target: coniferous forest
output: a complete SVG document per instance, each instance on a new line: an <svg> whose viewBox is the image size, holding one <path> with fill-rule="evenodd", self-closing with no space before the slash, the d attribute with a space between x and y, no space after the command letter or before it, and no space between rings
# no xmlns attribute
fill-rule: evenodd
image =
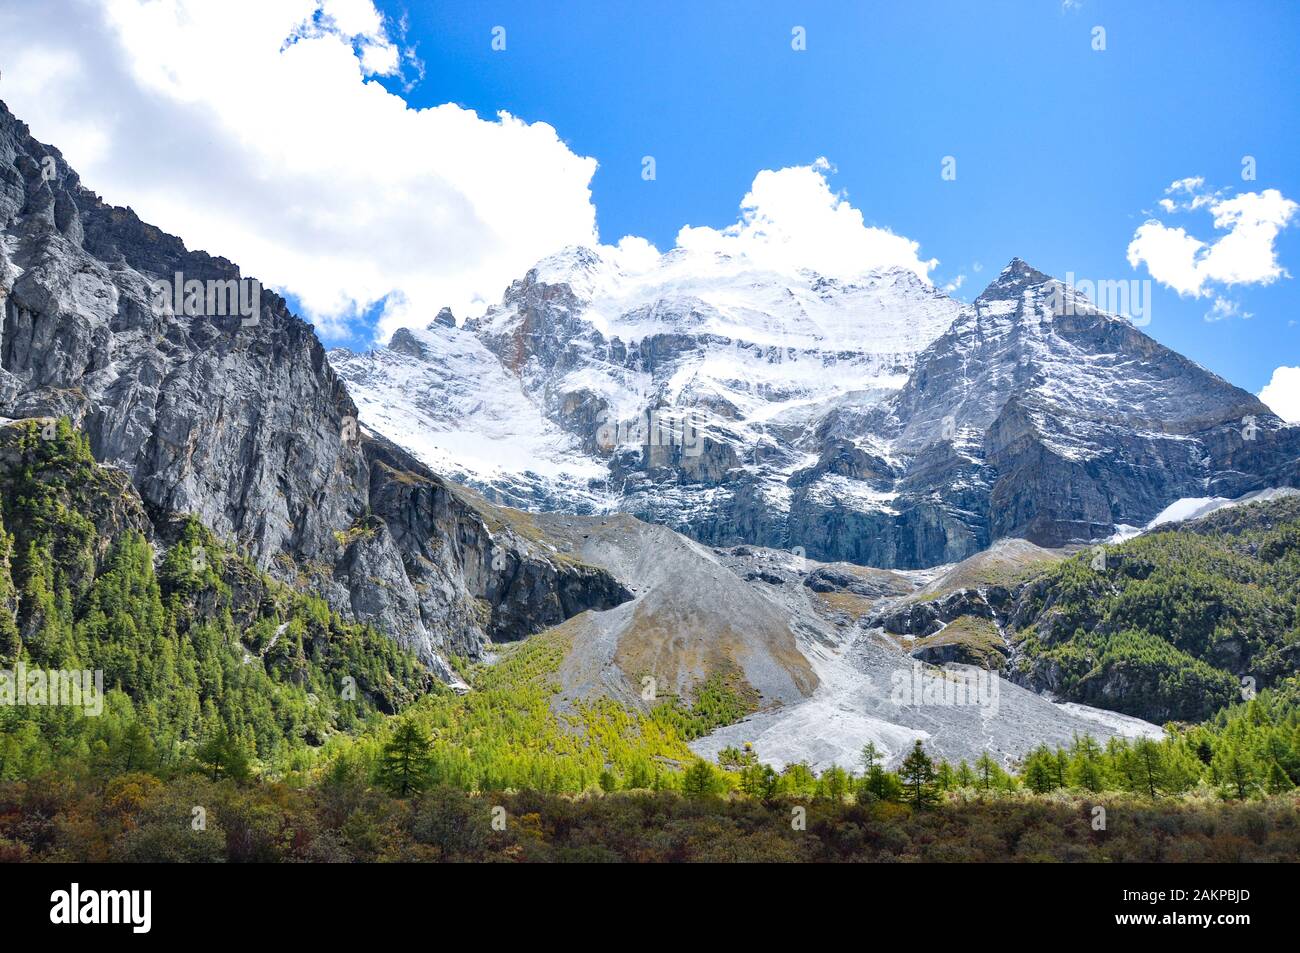
<svg viewBox="0 0 1300 953"><path fill-rule="evenodd" d="M1116 547L1108 589L1070 559L1029 585L1034 620L1053 607L1052 639L1027 624L1028 663L1100 654L1102 668L1131 665L1181 717L1168 721L1164 738L1100 742L1082 735L1066 748L1040 747L1009 767L986 755L955 764L931 757L921 742L893 768L868 744L856 769L769 768L749 746L726 748L712 764L693 755L686 742L746 713L746 701L724 680L712 681L689 704L674 699L640 711L613 702L561 698L555 673L566 652L564 627L504 647L493 664L458 663L470 692L447 688L385 636L333 614L322 601L268 577L189 517L162 521L157 536L120 474L95 464L82 436L62 420L52 429L31 421L6 427L0 454L0 662L3 668L98 669L105 677L102 714L66 706L0 705L0 858L8 860L1077 860L1282 860L1300 856L1300 681L1285 672L1296 643L1296 581L1300 574L1300 516L1291 505L1241 508L1189 530L1172 530ZM1224 641L1249 655L1269 687L1239 696L1214 651Z"/></svg>
<svg viewBox="0 0 1300 953"><path fill-rule="evenodd" d="M1281 0L861 0L611 3L606 0L0 0L0 878L0 912L9 944L245 934L298 943L403 943L415 920L438 941L455 915L498 905L484 937L550 922L564 887L593 934L664 936L673 906L805 930L833 913L893 926L901 944L948 946L1135 930L1172 940L1291 925L1285 865L1300 862L1300 104L1300 2Z"/></svg>

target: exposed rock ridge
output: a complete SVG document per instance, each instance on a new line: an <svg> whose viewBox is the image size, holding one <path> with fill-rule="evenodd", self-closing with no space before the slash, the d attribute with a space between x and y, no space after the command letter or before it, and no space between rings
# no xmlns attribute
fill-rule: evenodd
<svg viewBox="0 0 1300 953"><path fill-rule="evenodd" d="M409 454L369 435L357 423L357 409L310 326L291 313L280 296L258 286L250 313L177 313L174 296L155 292L156 281L243 282L248 278L230 261L187 249L181 241L142 221L130 209L110 207L84 186L55 149L42 144L0 104L0 417L66 416L89 436L95 458L126 473L148 506L159 513L190 513L281 578L319 587L337 609L390 633L451 679L445 654L477 655L488 638L514 639L585 609L613 605L624 598L622 587L600 570L555 560L539 545L506 530L489 530L490 507L453 490Z"/></svg>

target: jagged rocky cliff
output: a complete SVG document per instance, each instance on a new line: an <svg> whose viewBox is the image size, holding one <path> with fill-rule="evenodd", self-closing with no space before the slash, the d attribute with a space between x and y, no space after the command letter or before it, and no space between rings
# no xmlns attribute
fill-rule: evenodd
<svg viewBox="0 0 1300 953"><path fill-rule="evenodd" d="M447 483L406 452L357 425L357 409L310 327L291 313L281 298L250 283L230 261L187 249L181 241L143 222L129 209L110 207L84 186L55 149L42 144L0 104L0 417L67 417L89 436L94 457L125 472L156 517L188 512L281 578L321 590L341 612L385 630L451 679L446 653L477 654L487 638L514 639L588 608L607 608L627 597L624 588L601 570L556 558L538 541L526 539L492 517L491 508ZM158 282L178 283L200 282L202 303L159 290ZM212 287L237 289L223 306L213 309ZM242 291L253 303L246 311L229 307Z"/></svg>
<svg viewBox="0 0 1300 953"><path fill-rule="evenodd" d="M810 273L775 274L735 259L673 251L651 266L628 267L613 250L572 249L539 263L482 318L458 324L447 312L423 331L400 330L389 345L361 355L338 349L329 355L376 429L494 498L531 509L631 513L714 545L753 544L799 551L812 558L895 568L920 568L962 560L1002 538L1024 538L1045 546L1107 539L1123 526L1142 526L1172 502L1185 497L1235 496L1300 480L1300 428L1288 427L1254 397L1154 341L1123 318L1102 312L1073 290L1016 259L967 307L898 269L839 283Z"/></svg>
<svg viewBox="0 0 1300 953"><path fill-rule="evenodd" d="M264 569L412 648L444 679L454 680L447 655L480 655L486 644L562 625L574 644L561 666L565 703L595 694L642 705L645 677L686 698L708 679L731 678L756 700L760 728L780 760L813 756L818 763L850 762L867 739L895 757L918 735L961 757L988 747L1012 758L1044 738L1068 738L1090 718L1007 684L1010 717L990 730L980 708L958 708L938 715L889 699L887 685L914 660L862 624L878 598L914 592L918 578L803 560L806 556L913 566L963 555L992 536L989 500L999 476L967 432L992 426L964 417L933 440L924 433L932 402L924 383L945 369L944 349L969 313L909 273L894 270L851 283L757 271L743 261L673 255L635 274L581 249L546 262L508 290L502 306L463 326L447 313L370 354L325 353L312 330L229 261L193 251L125 209L108 207L0 104L0 418L66 418L85 435L106 480L118 482L144 535L162 539L188 513ZM497 507L426 463L504 500L543 509L626 510L715 543L759 540L774 549L710 548L626 516L537 516ZM1265 419L1262 427L1278 455L1285 432ZM1246 484L1260 460L1239 453ZM1148 731L1151 726L1115 723L1106 732Z"/></svg>
<svg viewBox="0 0 1300 953"><path fill-rule="evenodd" d="M1234 498L1265 487L1295 485L1300 475L1300 428L1288 427L1255 397L1151 339L1123 318L1101 312L1084 297L1016 259L921 357L905 388L865 421L833 422L829 432L866 430L881 434L909 464L898 485L908 506L921 506L937 492L947 516L966 527L945 533L946 553L965 555L995 539L1018 536L1045 546L1108 539L1119 526L1143 526L1177 498L1215 496ZM932 549L927 562L949 561Z"/></svg>

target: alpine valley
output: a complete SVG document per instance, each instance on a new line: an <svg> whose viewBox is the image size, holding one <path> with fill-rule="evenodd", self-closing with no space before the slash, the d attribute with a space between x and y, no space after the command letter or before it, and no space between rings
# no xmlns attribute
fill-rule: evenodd
<svg viewBox="0 0 1300 953"><path fill-rule="evenodd" d="M907 270L868 271L851 280L765 269L743 258L676 250L647 261L608 247L567 249L536 264L479 317L440 313L367 352L325 350L310 326L228 260L195 250L91 192L61 157L0 105L0 665L103 671L105 714L83 719L41 708L0 707L0 785L62 775L164 778L169 784L334 783L405 802L434 789L387 842L438 843L437 858L490 851L419 827L482 792L659 791L895 803L927 759L929 785L948 790L1278 793L1300 781L1300 735L1294 707L1300 640L1300 434L1258 400L1016 258L968 305ZM374 803L324 795L299 859L384 856ZM98 859L229 857L234 839L170 839L160 818L197 800L150 799L158 814L105 834ZM0 856L80 857L54 833L34 839L5 820L28 816L33 788L0 788ZM155 289L175 279L258 289L250 314L195 312ZM542 844L509 836L521 857Z"/></svg>

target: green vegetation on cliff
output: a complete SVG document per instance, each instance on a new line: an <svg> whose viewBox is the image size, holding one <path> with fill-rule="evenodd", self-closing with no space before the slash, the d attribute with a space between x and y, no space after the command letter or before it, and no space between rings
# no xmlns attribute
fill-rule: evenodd
<svg viewBox="0 0 1300 953"><path fill-rule="evenodd" d="M1033 686L1049 688L1061 697L1154 720L1202 721L1241 697L1243 687L1274 685L1300 668L1300 500L1287 499L1224 510L1196 523L1146 535L1106 549L1104 564L1090 551L1066 560L1025 588L1014 617L1018 629L1019 671Z"/></svg>
<svg viewBox="0 0 1300 953"><path fill-rule="evenodd" d="M100 716L69 706L0 706L0 777L30 777L45 770L102 775L124 767L167 771L218 752L233 763L256 761L266 770L286 771L333 734L358 729L368 718L408 705L431 684L425 669L381 634L338 618L321 600L277 584L219 543L192 518L167 526L175 538L158 559L140 503L120 473L96 466L81 438L61 421L55 429L28 422L3 428L0 445L0 667L103 672L104 710Z"/></svg>
<svg viewBox="0 0 1300 953"><path fill-rule="evenodd" d="M1102 802L1188 832L1185 849L1197 858L1267 858L1295 852L1295 823L1267 838L1203 835L1200 817L1230 826L1293 817L1300 774L1300 687L1294 677L1298 521L1289 512L1235 513L1220 526L1158 535L1116 549L1105 572L1071 559L1025 590L1020 609L1033 620L1021 647L1028 664L1063 663L1087 653L1167 705L1212 688L1204 724L1170 726L1165 739L1098 743L1084 736L1064 750L1037 749L1013 767L983 755L972 764L934 761L919 743L896 773L869 746L859 771L793 764L774 771L751 747L725 749L715 765L694 757L686 742L747 715L755 701L725 677L642 711L600 697L566 697L557 676L574 636L566 625L502 649L492 664L460 665L469 693L443 687L386 636L339 618L320 600L272 580L190 518L147 515L123 474L94 464L82 439L67 427L25 422L0 429L0 667L103 671L106 696L99 716L68 706L0 706L0 859L246 860L361 859L819 859L924 858L1161 859L1138 837L1087 834L1090 805ZM1053 846L991 845L971 832L981 822L1079 830ZM1272 689L1236 705L1236 658ZM814 837L791 836L790 811L803 805ZM197 833L188 823L194 804L211 807L213 823ZM1267 802L1253 813L1222 815L1219 802ZM937 854L927 830L956 838ZM504 830L491 825L497 807L511 819Z"/></svg>

